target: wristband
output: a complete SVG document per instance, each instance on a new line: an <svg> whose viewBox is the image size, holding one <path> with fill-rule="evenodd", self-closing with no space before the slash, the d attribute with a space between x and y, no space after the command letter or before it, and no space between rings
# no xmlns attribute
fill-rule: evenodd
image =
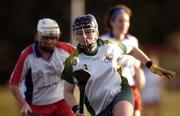
<svg viewBox="0 0 180 116"><path fill-rule="evenodd" d="M80 109L79 105L75 105L72 107L72 111L75 113Z"/></svg>
<svg viewBox="0 0 180 116"><path fill-rule="evenodd" d="M151 61L147 61L146 63L146 67L150 69L150 68L153 64L153 62Z"/></svg>
<svg viewBox="0 0 180 116"><path fill-rule="evenodd" d="M148 67L150 71L156 74L159 72L157 72L158 70L158 66L151 61L149 61L146 63L146 67Z"/></svg>

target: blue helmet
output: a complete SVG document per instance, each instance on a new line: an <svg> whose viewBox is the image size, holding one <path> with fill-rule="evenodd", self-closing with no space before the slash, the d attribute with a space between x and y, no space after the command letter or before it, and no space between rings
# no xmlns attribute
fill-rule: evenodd
<svg viewBox="0 0 180 116"><path fill-rule="evenodd" d="M83 15L76 18L73 23L73 31L77 31L78 30L90 28L93 29L98 30L98 25L96 19L93 15L89 14L85 15Z"/></svg>

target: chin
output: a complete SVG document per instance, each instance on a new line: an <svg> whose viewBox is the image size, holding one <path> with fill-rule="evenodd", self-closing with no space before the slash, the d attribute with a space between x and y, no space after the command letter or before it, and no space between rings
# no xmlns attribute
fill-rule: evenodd
<svg viewBox="0 0 180 116"><path fill-rule="evenodd" d="M48 52L52 52L54 49L54 47L41 47L42 50Z"/></svg>

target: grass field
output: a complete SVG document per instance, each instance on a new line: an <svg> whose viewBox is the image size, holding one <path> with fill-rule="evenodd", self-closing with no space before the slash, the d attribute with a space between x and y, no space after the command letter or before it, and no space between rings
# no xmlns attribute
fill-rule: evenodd
<svg viewBox="0 0 180 116"><path fill-rule="evenodd" d="M173 90L166 90L162 98L161 109L160 111L161 115L159 116L180 116L180 91L176 90L172 91ZM19 112L17 103L15 99L13 97L9 91L7 87L0 87L0 116L19 116ZM150 115L146 115L147 116L153 116L152 114L153 110L158 110L160 109L152 108L145 108L142 110L149 114ZM145 116L145 112L143 112L142 116ZM78 93L78 90L76 90L76 93ZM89 115L88 113L87 116ZM77 98L78 100L78 97Z"/></svg>
<svg viewBox="0 0 180 116"><path fill-rule="evenodd" d="M143 107L142 112L142 116L176 116L180 116L180 99L179 101L180 97L180 91L178 90L174 91L170 90L165 90L161 100L160 109L159 109L156 107L152 108L154 107L149 108ZM159 112L159 115L153 115L156 113L154 112Z"/></svg>

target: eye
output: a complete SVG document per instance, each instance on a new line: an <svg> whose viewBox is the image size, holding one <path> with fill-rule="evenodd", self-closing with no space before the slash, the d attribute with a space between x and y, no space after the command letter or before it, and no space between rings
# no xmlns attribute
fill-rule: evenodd
<svg viewBox="0 0 180 116"><path fill-rule="evenodd" d="M74 31L75 36L76 35L83 35L83 33L88 35L94 33L96 31L94 29L90 28L86 29L85 29Z"/></svg>
<svg viewBox="0 0 180 116"><path fill-rule="evenodd" d="M94 33L96 31L93 29L86 29L83 31L87 34Z"/></svg>
<svg viewBox="0 0 180 116"><path fill-rule="evenodd" d="M83 31L87 34L90 34L91 32L91 30L87 29Z"/></svg>
<svg viewBox="0 0 180 116"><path fill-rule="evenodd" d="M54 40L59 38L57 37L52 37L46 36L42 36L42 39L46 39L45 40L49 39Z"/></svg>
<svg viewBox="0 0 180 116"><path fill-rule="evenodd" d="M73 32L77 35L82 35L83 33L83 31L81 30Z"/></svg>

